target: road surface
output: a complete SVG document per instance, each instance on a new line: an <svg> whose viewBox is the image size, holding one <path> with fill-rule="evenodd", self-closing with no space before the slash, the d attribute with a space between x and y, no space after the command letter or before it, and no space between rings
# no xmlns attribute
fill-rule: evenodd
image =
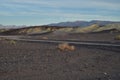
<svg viewBox="0 0 120 80"><path fill-rule="evenodd" d="M65 43L77 45L83 45L96 46L101 46L114 47L120 48L120 44L118 44L107 42L104 43L99 41L100 42L95 41L97 42L93 41L80 41L76 40L78 41L72 40L48 40L50 39L46 40L42 40L44 39L39 40L33 39L29 39L25 38L27 39L23 38L25 39L21 38L25 36L0 36L0 37L4 38L9 39L20 41L34 42L38 42L49 43Z"/></svg>

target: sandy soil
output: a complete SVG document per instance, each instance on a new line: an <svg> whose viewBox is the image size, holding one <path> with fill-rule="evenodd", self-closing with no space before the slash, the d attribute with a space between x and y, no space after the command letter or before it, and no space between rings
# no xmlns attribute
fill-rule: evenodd
<svg viewBox="0 0 120 80"><path fill-rule="evenodd" d="M111 48L107 48L96 46L76 46L75 45L76 49L75 51L61 51L57 49L58 44L52 44L40 43L20 42L19 41L14 44L12 44L8 41L0 40L0 80L120 80L120 51L117 51Z"/></svg>

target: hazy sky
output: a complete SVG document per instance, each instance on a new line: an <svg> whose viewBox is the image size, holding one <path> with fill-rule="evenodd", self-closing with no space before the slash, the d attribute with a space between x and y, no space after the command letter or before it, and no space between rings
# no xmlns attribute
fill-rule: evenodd
<svg viewBox="0 0 120 80"><path fill-rule="evenodd" d="M107 20L116 21L120 21L120 0L0 0L0 24L4 24L6 25L10 24L21 25L40 25L52 23L68 21L85 20L89 21L90 20Z"/></svg>

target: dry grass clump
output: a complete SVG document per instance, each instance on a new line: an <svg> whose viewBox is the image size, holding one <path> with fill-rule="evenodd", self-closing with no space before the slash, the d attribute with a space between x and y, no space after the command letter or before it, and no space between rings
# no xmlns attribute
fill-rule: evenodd
<svg viewBox="0 0 120 80"><path fill-rule="evenodd" d="M117 35L115 38L115 40L120 40L120 35Z"/></svg>
<svg viewBox="0 0 120 80"><path fill-rule="evenodd" d="M9 43L13 45L16 45L16 41L14 40L10 40Z"/></svg>
<svg viewBox="0 0 120 80"><path fill-rule="evenodd" d="M47 40L49 38L47 37L43 37L41 38Z"/></svg>
<svg viewBox="0 0 120 80"><path fill-rule="evenodd" d="M0 40L3 41L7 42L12 45L16 45L16 41L14 40L8 39L3 37L3 39L1 36Z"/></svg>
<svg viewBox="0 0 120 80"><path fill-rule="evenodd" d="M58 49L62 51L74 51L75 50L75 46L71 45L70 45L67 43L62 43L58 45Z"/></svg>
<svg viewBox="0 0 120 80"><path fill-rule="evenodd" d="M0 37L0 40L5 40L5 38Z"/></svg>
<svg viewBox="0 0 120 80"><path fill-rule="evenodd" d="M15 40L7 39L3 39L6 41L10 44L12 45L16 45L16 41Z"/></svg>

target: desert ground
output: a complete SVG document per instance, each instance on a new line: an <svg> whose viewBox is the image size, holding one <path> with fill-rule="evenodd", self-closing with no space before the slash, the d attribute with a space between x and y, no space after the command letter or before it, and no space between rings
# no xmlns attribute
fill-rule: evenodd
<svg viewBox="0 0 120 80"><path fill-rule="evenodd" d="M118 47L110 47L96 46L76 45L72 45L75 46L75 50L71 51L62 51L58 49L58 44L46 43L31 42L17 41L16 40L14 44L7 40L1 39L0 42L0 80L120 80L120 48ZM106 33L102 32L104 33L84 34L69 34L63 33L62 35L60 34L56 34L52 33L43 35L26 36L23 38L36 39L45 39L42 37L47 37L47 39L55 39L60 40L71 39L85 41L108 41L114 43L120 44L120 42L116 40L114 40L114 36L120 34L118 33Z"/></svg>

